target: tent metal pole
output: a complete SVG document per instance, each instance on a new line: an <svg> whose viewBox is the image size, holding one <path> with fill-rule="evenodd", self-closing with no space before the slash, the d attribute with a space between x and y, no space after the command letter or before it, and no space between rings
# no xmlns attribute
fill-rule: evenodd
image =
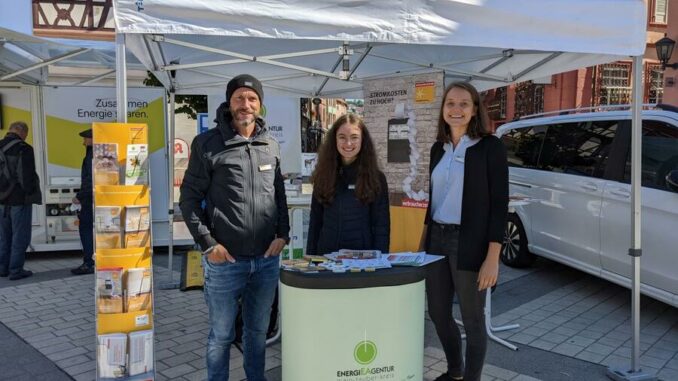
<svg viewBox="0 0 678 381"><path fill-rule="evenodd" d="M127 123L127 82L126 84L127 71L125 54L125 35L121 33L116 33L116 38L115 42L116 50L116 89L117 111L117 121L121 123Z"/></svg>
<svg viewBox="0 0 678 381"><path fill-rule="evenodd" d="M34 64L24 68L0 77L0 81L4 81L11 78L18 76L27 72L53 64L63 60L77 56L87 52L92 49L86 48L81 48L69 53L52 58L39 63Z"/></svg>
<svg viewBox="0 0 678 381"><path fill-rule="evenodd" d="M78 86L87 85L96 82L105 78L114 73L116 73L116 70L111 70L101 74L82 81L74 83L72 86Z"/></svg>
<svg viewBox="0 0 678 381"><path fill-rule="evenodd" d="M173 239L174 207L174 147L175 125L175 90L174 85L172 82L169 93L170 97L169 101L170 105L169 114L168 149L168 178L169 190L168 197L169 201L168 218L169 225L168 236L168 266L169 272L168 279L168 283L160 285L160 289L175 289L179 287L179 282L175 282L173 278L173 255L174 243Z"/></svg>
<svg viewBox="0 0 678 381"><path fill-rule="evenodd" d="M631 367L621 366L612 366L607 369L607 376L617 381L655 381L656 377L652 374L642 371L639 364L640 350L640 261L642 252L641 245L641 181L642 119L641 115L643 95L643 83L642 78L643 56L633 56L633 76L631 109L632 119L631 184L631 226L632 240L629 254L632 258L632 309L631 313L632 341Z"/></svg>

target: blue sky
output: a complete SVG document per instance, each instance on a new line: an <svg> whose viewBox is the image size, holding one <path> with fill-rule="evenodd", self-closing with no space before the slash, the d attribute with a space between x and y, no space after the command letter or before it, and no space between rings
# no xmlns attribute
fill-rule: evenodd
<svg viewBox="0 0 678 381"><path fill-rule="evenodd" d="M0 0L0 27L27 34L32 34L32 9L31 0Z"/></svg>
<svg viewBox="0 0 678 381"><path fill-rule="evenodd" d="M9 29L18 32L26 34L33 35L32 26L32 5L31 0L0 0L0 27ZM62 39L50 39L64 44L71 45L94 48L105 49L109 50L114 48L113 42L86 40Z"/></svg>

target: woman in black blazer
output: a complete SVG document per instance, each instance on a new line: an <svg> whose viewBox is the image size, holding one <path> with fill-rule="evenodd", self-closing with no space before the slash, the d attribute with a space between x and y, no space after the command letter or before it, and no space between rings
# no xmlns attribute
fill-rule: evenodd
<svg viewBox="0 0 678 381"><path fill-rule="evenodd" d="M342 249L369 250L379 250L385 253L389 252L390 226L390 219L387 182L385 176L379 169L374 144L362 119L352 113L339 118L328 132L318 154L318 161L312 177L314 188L312 200L306 253L312 255L323 255Z"/></svg>
<svg viewBox="0 0 678 381"><path fill-rule="evenodd" d="M484 316L485 290L496 283L498 275L498 264L508 207L508 169L505 149L501 141L489 132L487 114L476 89L468 83L454 83L446 88L439 116L437 139L431 149L429 172L430 176L429 202L420 246L430 254L443 255L444 259L431 266L427 275L426 286L429 313L446 355L448 371L438 377L435 381L466 380L480 380L487 344ZM461 335L452 315L452 300L456 293L467 338L465 365L462 358Z"/></svg>

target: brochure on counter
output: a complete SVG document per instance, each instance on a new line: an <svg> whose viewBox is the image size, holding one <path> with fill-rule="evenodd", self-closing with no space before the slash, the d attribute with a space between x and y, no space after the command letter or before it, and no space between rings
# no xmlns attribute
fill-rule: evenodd
<svg viewBox="0 0 678 381"><path fill-rule="evenodd" d="M301 259L283 260L282 265L283 269L291 271L306 273L315 273L327 271L337 273L349 272L374 271L379 269L403 266L418 267L427 265L443 258L443 256L433 255L422 252L407 252L383 254L378 251L368 250L340 250L340 251L324 255L323 257L315 256L307 256ZM321 262L318 258L323 259Z"/></svg>

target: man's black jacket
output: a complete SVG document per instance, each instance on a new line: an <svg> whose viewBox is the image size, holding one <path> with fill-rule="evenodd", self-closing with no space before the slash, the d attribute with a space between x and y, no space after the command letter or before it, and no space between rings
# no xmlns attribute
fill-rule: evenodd
<svg viewBox="0 0 678 381"><path fill-rule="evenodd" d="M232 256L257 256L265 253L274 238L288 239L290 227L283 178L281 173L279 144L268 133L263 120L257 117L256 130L250 139L244 138L232 129L228 103L224 102L217 110L217 127L198 135L192 142L188 167L181 187L180 206L184 219L191 234L204 250L218 243L224 246Z"/></svg>
<svg viewBox="0 0 678 381"><path fill-rule="evenodd" d="M9 149L5 154L8 159L8 164L10 172L17 182L14 188L7 198L3 201L0 204L14 206L20 205L41 204L42 198L40 188L40 181L36 171L34 154L34 150L28 143L20 142ZM13 141L21 139L16 133L8 132L6 136L0 141L0 148Z"/></svg>

